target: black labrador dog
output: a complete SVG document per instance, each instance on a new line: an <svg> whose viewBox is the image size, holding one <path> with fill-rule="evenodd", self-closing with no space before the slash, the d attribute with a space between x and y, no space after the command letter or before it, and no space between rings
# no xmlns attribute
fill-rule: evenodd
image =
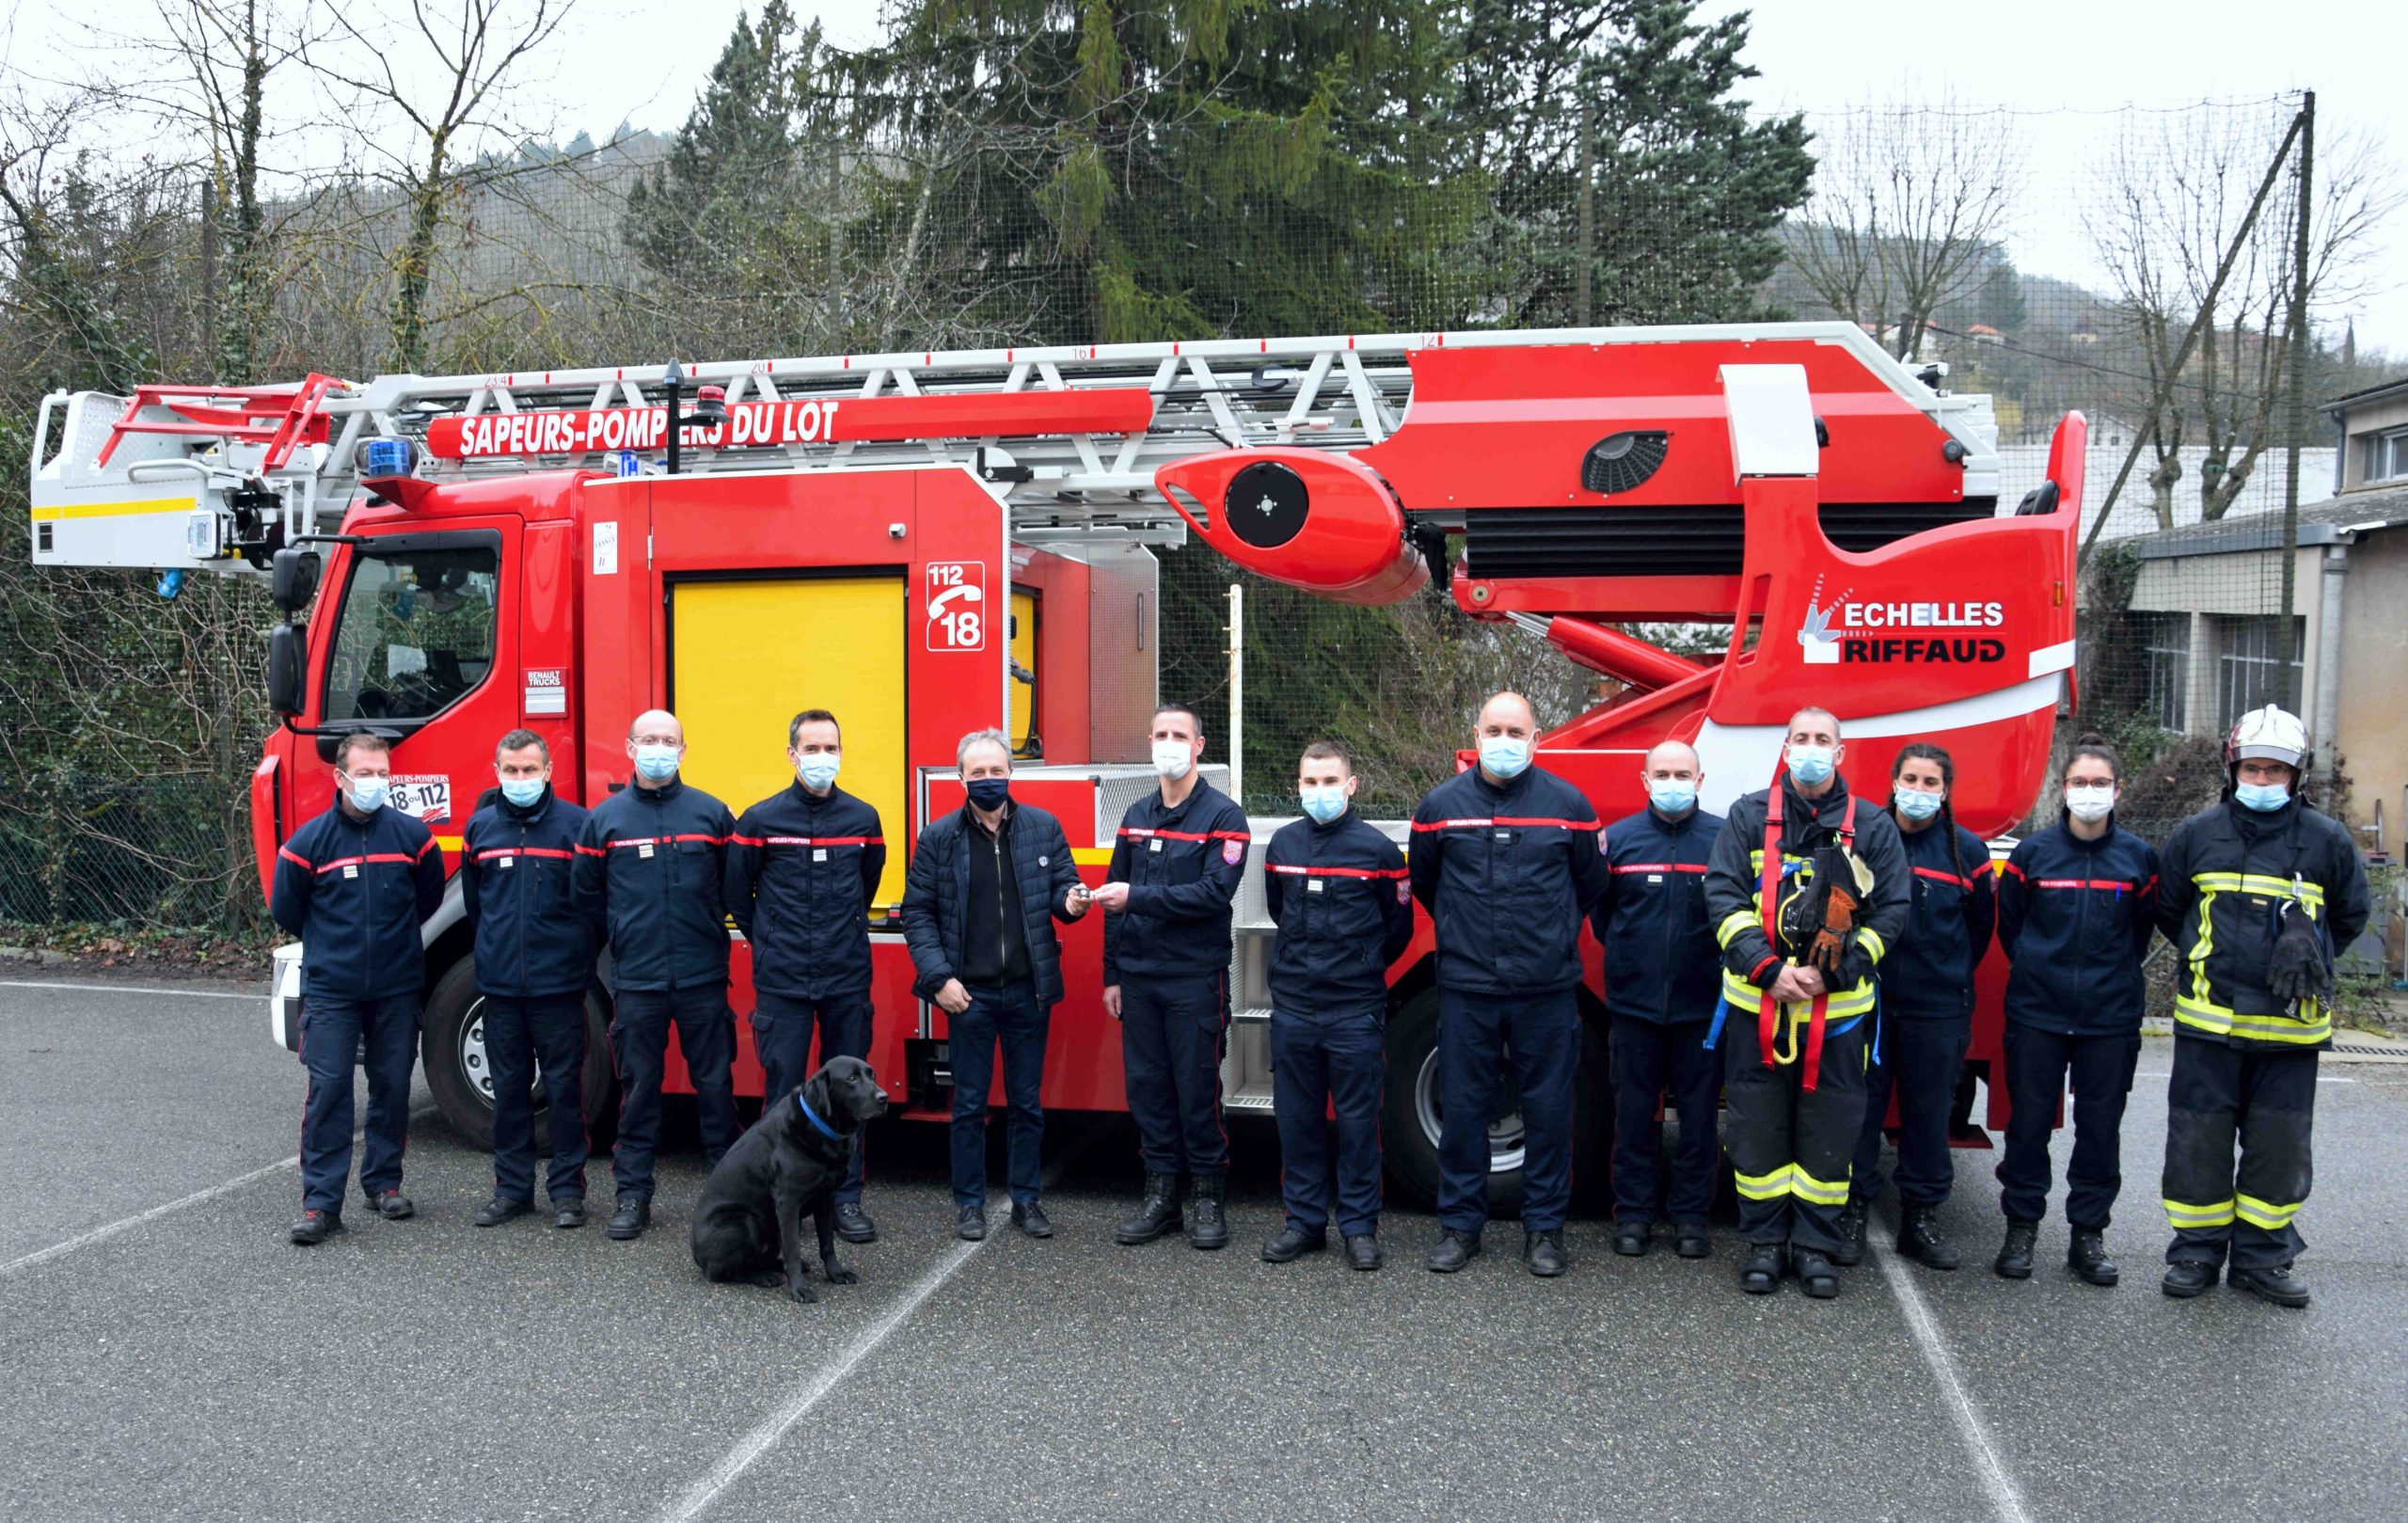
<svg viewBox="0 0 2408 1523"><path fill-rule="evenodd" d="M770 1289L783 1284L797 1301L816 1301L801 1259L800 1225L806 1213L815 1215L821 1269L831 1284L856 1284L859 1277L835 1258L834 1196L845 1176L856 1134L863 1122L887 1111L888 1100L867 1062L841 1055L830 1060L800 1086L773 1102L709 1174L695 1208L690 1240L693 1258L709 1281L751 1283Z"/></svg>

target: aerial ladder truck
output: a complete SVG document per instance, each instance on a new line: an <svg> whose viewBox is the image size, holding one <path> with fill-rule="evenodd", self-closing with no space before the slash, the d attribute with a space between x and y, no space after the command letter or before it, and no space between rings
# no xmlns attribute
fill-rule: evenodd
<svg viewBox="0 0 2408 1523"><path fill-rule="evenodd" d="M2057 427L2043 483L2007 501L1988 398L1952 393L1846 323L1254 339L886 354L240 387L161 385L46 397L32 468L32 557L40 563L261 577L279 611L264 661L275 729L250 782L261 880L281 840L331 802L335 741L362 729L391 740L395 804L425 818L452 865L499 735L521 725L547 738L563 794L590 804L627 782L623 740L636 713L668 706L686 722L689 779L739 808L790 780L780 744L794 711L824 706L844 718L847 787L875 803L898 845L964 799L952 761L963 732L1000 725L1022 746L1015 790L1064 819L1083 878L1101 881L1121 811L1153 784L1144 735L1159 695L1156 552L1196 538L1260 576L1357 605L1432 595L1553 644L1612 694L1541 737L1541 758L1613 817L1642 806L1639 758L1668 736L1698 747L1713 810L1772 778L1787 716L1812 703L1844 717L1850 784L1880 798L1898 745L1937 738L1961 759L1953 807L1967 828L1995 837L2025 817L2041 787L2056 716L2074 697L2074 561L2086 425L2071 413ZM1435 1000L1428 925L1392 968L1386 1157L1404 1192L1427 1196L1436 1177ZM456 883L426 931L430 982L420 1055L437 1104L470 1136L488 1133L491 1082ZM879 1071L899 1077L908 1117L949 1115L945 1014L917 1000L896 918L906 851L894 850L873 911ZM1100 925L1071 926L1042 1100L1050 1108L1121 1108L1120 1048L1101 1006ZM1269 1109L1267 950L1259 864L1264 818L1240 904L1224 1088L1232 1110ZM1599 1032L1577 1087L1583 1162L1601 1164L1610 1129ZM1728 630L1719 660L1678 656L1628 631L1669 623ZM288 1048L297 1040L298 948L277 952L270 1025ZM1510 1098L1492 1134L1493 1192L1505 1206L1517 1192L1521 1143ZM1985 970L1970 1065L1999 1064L1998 968ZM607 993L595 988L589 1105L608 1108ZM748 1023L738 1022L737 1089L759 1093ZM732 1004L750 1008L750 956L737 946Z"/></svg>

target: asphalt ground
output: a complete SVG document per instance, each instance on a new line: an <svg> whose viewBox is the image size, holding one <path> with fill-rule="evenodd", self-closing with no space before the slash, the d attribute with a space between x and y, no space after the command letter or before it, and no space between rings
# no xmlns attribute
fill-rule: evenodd
<svg viewBox="0 0 2408 1523"><path fill-rule="evenodd" d="M897 1126L874 1134L869 1201L883 1240L843 1252L863 1279L801 1307L772 1292L702 1284L685 1241L701 1164L689 1137L664 1151L654 1230L632 1245L529 1219L481 1232L468 1220L490 1193L489 1165L429 1113L416 1123L406 1166L419 1217L385 1224L354 1205L349 1232L314 1250L287 1245L302 1073L268 1039L261 1002L186 985L147 992L0 983L0 1517L35 1519L1302 1518L1806 1517L1935 1520L2408 1515L2408 1066L2328 1064L2319 1092L2317 1194L2302 1219L2314 1307L2283 1312L2225 1288L2182 1304L2155 1289L2164 1228L2155 1204L2169 1044L2149 1043L2126 1126L2121 1288L2096 1291L2063 1273L2064 1224L2044 1228L2038 1274L2013 1285L1987 1272L2000 1229L1986 1154L1966 1152L1942 1221L1969 1267L1941 1276L1878 1253L1829 1302L1740 1296L1728 1222L1708 1262L1613 1257L1601 1222L1575 1222L1569 1276L1542 1283L1521 1270L1513 1223L1492 1225L1486 1256L1452 1279L1423 1272L1429 1218L1391 1212L1386 1271L1354 1275L1331 1255L1275 1268L1254 1255L1278 1220L1270 1131L1244 1126L1229 1251L1109 1243L1137 1181L1126 1122L1058 1117L1048 1145L1055 1239L1033 1243L1003 1228L976 1247L955 1240L939 1132Z"/></svg>

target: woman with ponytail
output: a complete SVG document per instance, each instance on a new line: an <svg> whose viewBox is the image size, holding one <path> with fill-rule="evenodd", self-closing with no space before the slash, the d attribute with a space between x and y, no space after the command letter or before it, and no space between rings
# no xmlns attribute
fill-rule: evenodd
<svg viewBox="0 0 2408 1523"><path fill-rule="evenodd" d="M2120 1184L2120 1123L2139 1055L2145 997L2142 962L2154 925L2160 858L2152 846L2115 824L2114 812L2123 778L2121 762L2101 736L2084 735L2064 765L2062 820L2019 842L2000 880L1999 938L2012 966L2005 999L2005 1077L2012 1108L2004 1153L1996 1171L2008 1231L1993 1268L2003 1278L2028 1278L2051 1182L2050 1133L2070 1073L2075 1139L2067 1172L2068 1267L2088 1284L2113 1286L2119 1273L2102 1240Z"/></svg>
<svg viewBox="0 0 2408 1523"><path fill-rule="evenodd" d="M1954 781L1953 759L1941 746L1917 740L1902 747L1893 764L1892 807L1914 880L1908 931L1880 970L1878 1059L1869 1070L1865 1116L1852 1168L1850 1200L1841 1219L1846 1263L1861 1258L1866 1217L1880 1190L1879 1149L1890 1096L1895 1091L1898 1110L1896 1185L1900 1202L1898 1251L1935 1270L1954 1270L1958 1255L1941 1238L1934 1220L1955 1180L1947 1126L1955 1090L1970 1039L1974 971L1989 947L1995 921L1994 878L1986 843L1956 822L1949 801Z"/></svg>

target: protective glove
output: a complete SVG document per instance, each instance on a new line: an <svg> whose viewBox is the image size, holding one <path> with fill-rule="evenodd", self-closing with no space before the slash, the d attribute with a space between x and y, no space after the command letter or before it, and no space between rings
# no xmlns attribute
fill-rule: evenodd
<svg viewBox="0 0 2408 1523"><path fill-rule="evenodd" d="M2277 1000L2287 1007L2313 1001L2329 1001L2333 992L2333 981L2319 926L2294 902L2285 900L2276 908L2277 925L2271 962L2269 986Z"/></svg>

